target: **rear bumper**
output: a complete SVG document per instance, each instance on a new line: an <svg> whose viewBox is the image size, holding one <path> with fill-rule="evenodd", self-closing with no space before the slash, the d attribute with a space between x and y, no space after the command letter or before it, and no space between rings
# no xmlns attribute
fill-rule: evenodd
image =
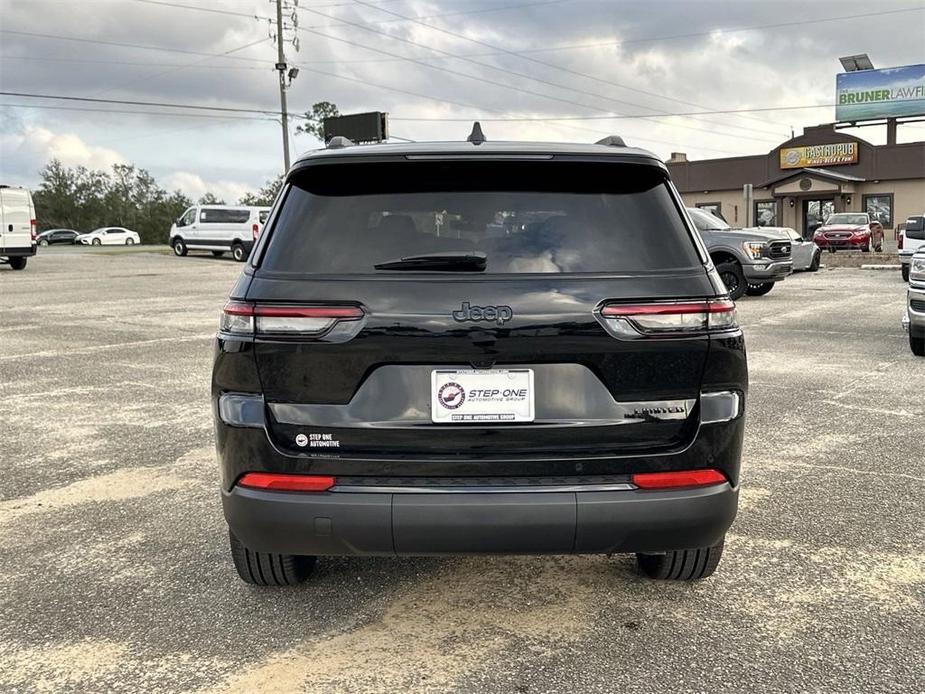
<svg viewBox="0 0 925 694"><path fill-rule="evenodd" d="M508 493L464 493L339 492L309 493L271 492L237 487L223 493L223 509L229 527L247 547L259 551L304 555L418 555L491 553L532 554L654 552L705 547L719 542L736 516L738 489L725 483L708 487L666 491L524 491Z"/></svg>
<svg viewBox="0 0 925 694"><path fill-rule="evenodd" d="M0 249L0 257L28 257L36 255L36 245L25 247L13 247Z"/></svg>
<svg viewBox="0 0 925 694"><path fill-rule="evenodd" d="M793 264L791 260L786 261L777 261L757 262L751 265L743 265L743 272L747 281L754 284L781 281L793 272Z"/></svg>

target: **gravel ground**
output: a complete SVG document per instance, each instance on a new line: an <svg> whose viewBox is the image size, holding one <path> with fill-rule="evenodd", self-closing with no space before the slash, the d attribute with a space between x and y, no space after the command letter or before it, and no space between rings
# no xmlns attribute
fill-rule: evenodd
<svg viewBox="0 0 925 694"><path fill-rule="evenodd" d="M717 575L696 585L659 584L639 579L628 557L556 557L323 559L309 583L296 589L256 589L239 582L231 565L220 507L208 399L211 340L223 300L241 265L207 256L180 258L142 252L106 254L54 248L41 252L22 273L0 265L0 557L0 691L135 692L195 691L672 692L907 692L924 690L925 615L925 360L913 358L900 325L905 289L897 273L839 269L793 276L765 297L740 301L752 376L741 507Z"/></svg>

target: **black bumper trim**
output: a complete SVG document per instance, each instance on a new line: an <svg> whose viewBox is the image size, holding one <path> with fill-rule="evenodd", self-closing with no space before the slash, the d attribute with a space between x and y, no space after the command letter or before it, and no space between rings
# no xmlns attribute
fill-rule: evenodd
<svg viewBox="0 0 925 694"><path fill-rule="evenodd" d="M615 491L479 493L372 493L332 492L309 494L264 491L234 487L223 495L224 515L232 530L248 548L260 551L302 555L342 555L537 554L655 552L711 546L721 539L735 518L739 489L723 484L704 488L664 491Z"/></svg>

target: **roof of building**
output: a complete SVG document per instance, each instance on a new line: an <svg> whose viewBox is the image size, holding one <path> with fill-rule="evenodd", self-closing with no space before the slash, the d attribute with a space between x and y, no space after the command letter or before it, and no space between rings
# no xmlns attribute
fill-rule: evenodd
<svg viewBox="0 0 925 694"><path fill-rule="evenodd" d="M843 182L863 182L867 179L843 173L839 171L822 169L811 167L805 167L800 169L790 170L785 174L761 184L761 187L766 187L777 184L790 179L808 175Z"/></svg>

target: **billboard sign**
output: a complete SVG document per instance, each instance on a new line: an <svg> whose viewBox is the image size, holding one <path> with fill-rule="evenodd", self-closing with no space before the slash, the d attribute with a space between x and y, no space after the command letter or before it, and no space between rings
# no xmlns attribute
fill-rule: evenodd
<svg viewBox="0 0 925 694"><path fill-rule="evenodd" d="M334 136L343 136L349 139L355 144L380 142L388 138L388 119L386 113L378 112L371 112L328 117L323 120L324 142L329 142Z"/></svg>
<svg viewBox="0 0 925 694"><path fill-rule="evenodd" d="M784 148L780 148L780 169L792 169L808 167L837 166L849 164L856 164L858 160L858 142L853 142L836 143Z"/></svg>
<svg viewBox="0 0 925 694"><path fill-rule="evenodd" d="M875 70L865 70L841 73L836 76L836 121L843 122L868 120L892 117L925 115L925 64Z"/></svg>

